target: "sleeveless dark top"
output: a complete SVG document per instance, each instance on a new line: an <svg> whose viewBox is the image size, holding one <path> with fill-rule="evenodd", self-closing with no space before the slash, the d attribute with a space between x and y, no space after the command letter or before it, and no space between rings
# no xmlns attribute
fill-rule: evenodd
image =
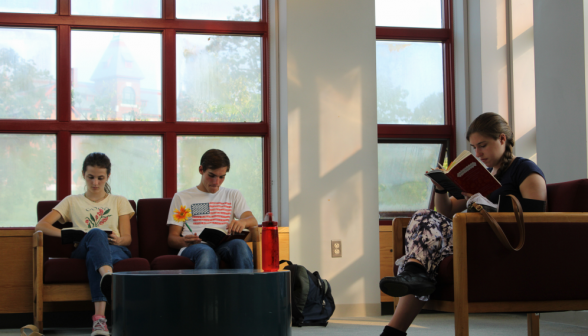
<svg viewBox="0 0 588 336"><path fill-rule="evenodd" d="M511 194L515 196L521 201L523 198L519 188L521 183L531 174L536 173L540 175L545 179L545 176L541 169L532 161L524 158L517 157L513 161L509 168L504 173L500 181L502 186L487 196L487 199L496 204L499 200L499 195L501 199L505 199L506 195ZM487 169L491 171L492 167Z"/></svg>

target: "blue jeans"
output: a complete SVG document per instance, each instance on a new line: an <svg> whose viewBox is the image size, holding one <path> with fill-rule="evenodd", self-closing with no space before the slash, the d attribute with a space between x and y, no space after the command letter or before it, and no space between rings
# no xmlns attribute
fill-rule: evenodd
<svg viewBox="0 0 588 336"><path fill-rule="evenodd" d="M245 241L240 239L235 239L224 243L215 249L204 243L190 245L182 251L181 255L187 257L195 263L194 269L219 269L219 258L224 261L233 269L253 269L253 255L251 250Z"/></svg>
<svg viewBox="0 0 588 336"><path fill-rule="evenodd" d="M121 246L109 245L108 240L108 233L99 229L92 229L86 234L77 247L71 254L71 258L80 259L85 259L92 298L92 302L107 301L106 297L101 293L100 286L101 276L98 270L103 266L112 266L120 261L131 257L131 254L127 247Z"/></svg>

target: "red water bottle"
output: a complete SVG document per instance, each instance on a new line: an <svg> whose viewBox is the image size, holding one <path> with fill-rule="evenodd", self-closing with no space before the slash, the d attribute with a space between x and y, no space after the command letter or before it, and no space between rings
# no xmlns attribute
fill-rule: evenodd
<svg viewBox="0 0 588 336"><path fill-rule="evenodd" d="M268 212L266 215L262 224L262 268L264 272L271 272L278 271L279 267L279 246L277 225L278 223L272 220L272 213Z"/></svg>

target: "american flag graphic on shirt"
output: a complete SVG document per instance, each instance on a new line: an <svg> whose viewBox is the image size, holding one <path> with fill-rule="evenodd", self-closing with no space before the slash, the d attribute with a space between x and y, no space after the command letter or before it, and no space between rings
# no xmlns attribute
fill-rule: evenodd
<svg viewBox="0 0 588 336"><path fill-rule="evenodd" d="M211 202L209 203L196 203L191 205L191 209L193 222L194 225L212 224L221 225L225 225L229 223L232 217L232 206L230 202Z"/></svg>

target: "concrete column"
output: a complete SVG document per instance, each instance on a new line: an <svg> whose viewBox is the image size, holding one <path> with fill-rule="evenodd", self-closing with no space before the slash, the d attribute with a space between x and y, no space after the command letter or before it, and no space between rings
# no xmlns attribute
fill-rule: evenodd
<svg viewBox="0 0 588 336"><path fill-rule="evenodd" d="M546 175L548 183L567 181L587 177L588 170L586 100L586 40L585 29L586 25L584 0L553 1L549 0L534 0L534 32L536 96L537 162Z"/></svg>
<svg viewBox="0 0 588 336"><path fill-rule="evenodd" d="M287 82L280 90L287 89L288 178L290 253L292 261L303 265L330 281L337 306L335 314L339 316L357 316L376 315L380 313L379 283L379 250L377 156L375 17L375 5L373 1L342 0L299 0L280 2L280 10L286 10L286 37L280 41L286 43L285 57ZM342 258L331 258L331 240L342 240Z"/></svg>

